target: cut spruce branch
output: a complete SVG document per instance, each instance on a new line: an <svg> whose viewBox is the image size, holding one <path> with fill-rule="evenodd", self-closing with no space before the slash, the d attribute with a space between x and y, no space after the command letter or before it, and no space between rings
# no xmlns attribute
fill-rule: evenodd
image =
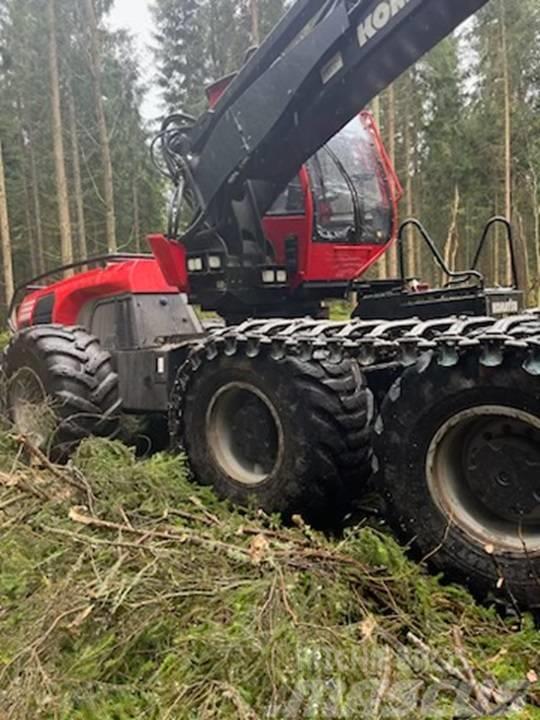
<svg viewBox="0 0 540 720"><path fill-rule="evenodd" d="M526 714L540 698L534 672L540 652L540 641L525 620L520 632L490 611L475 606L465 591L443 585L407 560L392 538L366 525L334 540L310 529L299 517L291 528L258 512L233 510L189 482L182 459L160 454L141 462L118 442L85 441L68 467L58 468L23 447L20 438L0 438L0 630L3 639L0 660L0 713L15 720L45 720L62 712L72 720L94 717L144 717L199 718L268 717L271 708L275 716L325 720L329 717L383 718L402 705L405 720L434 716L449 720L465 709L467 717L509 717L516 708ZM414 688L415 704L411 704L403 688ZM90 488L94 507L84 506Z"/></svg>

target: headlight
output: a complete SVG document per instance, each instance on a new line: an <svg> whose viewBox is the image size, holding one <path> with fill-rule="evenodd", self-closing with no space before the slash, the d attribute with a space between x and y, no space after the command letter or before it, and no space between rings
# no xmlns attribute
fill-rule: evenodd
<svg viewBox="0 0 540 720"><path fill-rule="evenodd" d="M215 256L211 255L209 256L208 257L208 265L209 269L213 270L217 270L221 269L222 265L222 260L220 256Z"/></svg>
<svg viewBox="0 0 540 720"><path fill-rule="evenodd" d="M187 266L188 272L199 272L203 271L204 266L203 265L203 261L201 257L192 257L194 258L189 258L187 262Z"/></svg>
<svg viewBox="0 0 540 720"><path fill-rule="evenodd" d="M287 282L287 272L284 270L278 270L276 274L276 279L277 283L282 284L288 283Z"/></svg>
<svg viewBox="0 0 540 720"><path fill-rule="evenodd" d="M272 284L276 282L276 272L273 270L264 270L262 273L262 282L266 284Z"/></svg>

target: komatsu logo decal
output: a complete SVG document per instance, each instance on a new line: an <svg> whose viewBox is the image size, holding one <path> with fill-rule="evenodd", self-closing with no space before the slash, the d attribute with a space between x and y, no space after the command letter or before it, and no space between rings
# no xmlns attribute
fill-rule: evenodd
<svg viewBox="0 0 540 720"><path fill-rule="evenodd" d="M361 49L378 34L377 33L384 29L393 18L411 2L411 0L384 0L377 5L373 11L358 27L358 38Z"/></svg>
<svg viewBox="0 0 540 720"><path fill-rule="evenodd" d="M520 309L519 302L516 300L507 299L509 300L496 301L492 302L491 309L491 313L498 316L501 315L509 315L513 314L518 313Z"/></svg>

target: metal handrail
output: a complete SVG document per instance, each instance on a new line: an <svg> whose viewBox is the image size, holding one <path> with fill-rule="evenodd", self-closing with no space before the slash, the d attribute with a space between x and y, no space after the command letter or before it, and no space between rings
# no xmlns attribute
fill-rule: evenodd
<svg viewBox="0 0 540 720"><path fill-rule="evenodd" d="M451 279L449 285L457 284L475 278L483 288L485 279L483 274L479 272L476 268L466 271L452 271L447 265L442 255L422 223L413 217L404 221L401 226L398 235L398 252L400 271L402 281L406 282L405 255L405 230L412 226L418 231L430 250L440 268L446 276Z"/></svg>
<svg viewBox="0 0 540 720"><path fill-rule="evenodd" d="M494 216L487 224L481 239L473 261L473 269L476 270L484 249L491 228L498 224L502 225L506 228L508 245L511 261L511 266L513 278L513 287L519 290L519 281L513 229L511 222L506 218L502 216Z"/></svg>

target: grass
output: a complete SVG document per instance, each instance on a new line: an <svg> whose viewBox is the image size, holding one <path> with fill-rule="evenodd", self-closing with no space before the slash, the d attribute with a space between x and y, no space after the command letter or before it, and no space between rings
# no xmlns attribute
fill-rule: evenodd
<svg viewBox="0 0 540 720"><path fill-rule="evenodd" d="M351 319L351 315L354 309L354 305L348 301L342 300L344 301L332 301L329 305L330 319L334 321L347 321Z"/></svg>
<svg viewBox="0 0 540 720"><path fill-rule="evenodd" d="M315 718L426 718L481 717L500 708L499 718L540 719L540 695L532 674L540 656L540 637L527 617L517 629L515 619L502 620L493 611L476 606L463 589L444 585L407 560L402 550L389 537L365 526L333 541L297 521L296 528L283 528L278 520L256 512L239 512L216 500L209 491L190 484L183 459L160 454L141 462L122 444L94 440L83 443L70 467L56 468L34 453L29 463L23 443L4 432L0 437L0 718L78 720Z"/></svg>

